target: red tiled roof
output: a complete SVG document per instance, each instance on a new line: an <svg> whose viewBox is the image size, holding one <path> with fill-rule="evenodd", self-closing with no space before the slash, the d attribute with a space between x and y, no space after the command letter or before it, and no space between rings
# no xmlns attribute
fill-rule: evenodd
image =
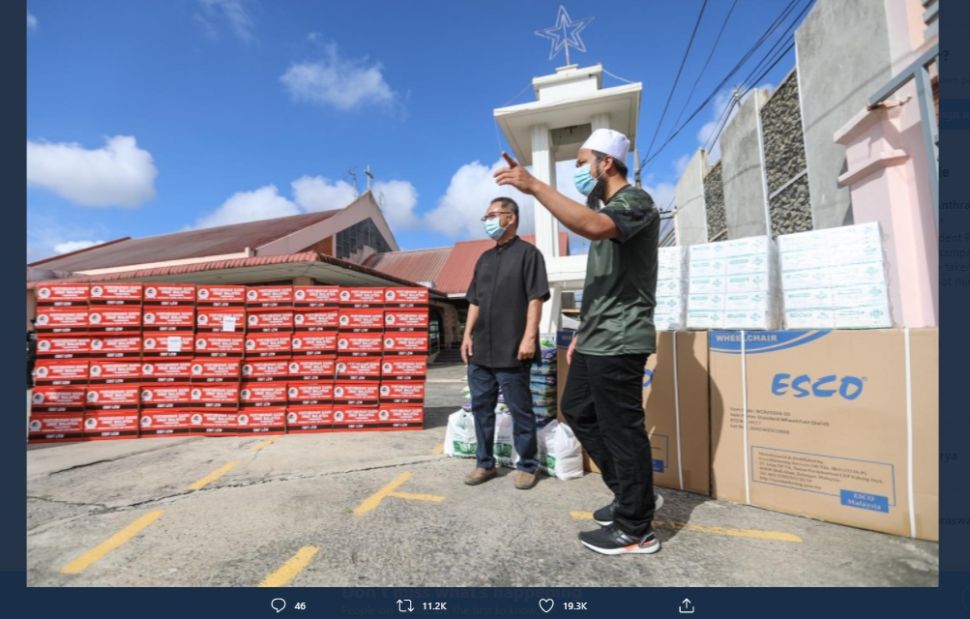
<svg viewBox="0 0 970 619"><path fill-rule="evenodd" d="M96 282L122 280L137 281L148 278L186 275L203 272L273 265L321 262L337 266L349 270L376 276L403 286L418 286L415 282L373 269L312 251L295 254L239 258L124 271L98 275L89 275L53 280L59 283L70 281L77 282ZM28 291L46 283L52 283L52 279L27 282ZM443 296L443 291L430 287L432 293Z"/></svg>
<svg viewBox="0 0 970 619"><path fill-rule="evenodd" d="M389 252L374 255L363 264L380 272L386 273L412 281L418 282L425 281L436 282L452 250L451 247L408 251Z"/></svg>
<svg viewBox="0 0 970 619"><path fill-rule="evenodd" d="M33 267L39 266L56 271L79 271L229 254L242 252L248 247L255 248L327 219L338 213L341 209L331 210L209 228L205 228L136 239L128 238L104 244L69 254L55 256L29 264Z"/></svg>
<svg viewBox="0 0 970 619"><path fill-rule="evenodd" d="M432 281L435 289L451 294L464 294L471 280L477 260L486 251L495 245L493 241L486 239L459 242L450 248L441 248L408 252L387 252L374 258L367 264L377 270L416 281ZM568 234L563 231L560 235L560 255L568 255ZM534 235L520 237L529 243L536 244Z"/></svg>

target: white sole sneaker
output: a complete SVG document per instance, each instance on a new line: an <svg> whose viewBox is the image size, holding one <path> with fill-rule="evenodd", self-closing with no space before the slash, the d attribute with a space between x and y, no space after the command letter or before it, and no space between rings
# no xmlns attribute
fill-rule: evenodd
<svg viewBox="0 0 970 619"><path fill-rule="evenodd" d="M654 495L655 501L655 506L654 513L660 510L664 503L663 496L658 493ZM610 521L606 521L596 520L594 517L594 522L600 526L604 527L609 526L614 522Z"/></svg>
<svg viewBox="0 0 970 619"><path fill-rule="evenodd" d="M619 548L600 548L584 541L580 541L584 546L593 551L602 554L612 556L627 554L653 554L657 552L661 549L661 544L660 540L655 538L650 544L643 546L636 544Z"/></svg>

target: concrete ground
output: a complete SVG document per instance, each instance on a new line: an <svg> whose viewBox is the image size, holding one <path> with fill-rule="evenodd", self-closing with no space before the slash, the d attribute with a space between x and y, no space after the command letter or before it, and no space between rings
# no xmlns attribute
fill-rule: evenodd
<svg viewBox="0 0 970 619"><path fill-rule="evenodd" d="M594 526L588 513L611 499L597 474L567 482L545 478L530 492L515 490L508 474L475 488L461 482L474 463L440 456L447 415L460 407L462 365L433 367L429 381L425 431L305 435L247 438L160 438L31 447L28 452L28 585L39 586L430 586L933 586L938 584L938 545L830 524L661 488L665 503L655 522L664 548L657 555L602 557L583 548L575 535Z"/></svg>

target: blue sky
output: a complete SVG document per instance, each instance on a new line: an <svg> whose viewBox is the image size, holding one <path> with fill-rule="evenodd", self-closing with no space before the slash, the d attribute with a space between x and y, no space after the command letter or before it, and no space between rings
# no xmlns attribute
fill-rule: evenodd
<svg viewBox="0 0 970 619"><path fill-rule="evenodd" d="M372 165L388 218L403 249L448 245L457 240L483 237L477 219L490 197L508 192L491 184L490 174L504 145L491 115L495 107L532 100L531 79L564 64L563 56L548 60L550 42L533 33L554 23L559 2L529 1L328 2L304 0L32 0L28 6L28 261L122 236L145 236L184 229L338 207L353 198L348 171L355 168L362 187L364 166ZM601 62L609 72L644 85L638 134L642 156L654 132L702 0L619 1L611 3L564 3L572 18L596 18L581 34L588 52L572 51L572 62L585 66ZM710 65L702 66L733 0L711 0L657 142L667 138L697 75L704 70L687 111L701 102L788 2L780 0L738 0ZM729 98L724 90L645 170L644 183L662 207L670 201L679 170L707 136ZM791 52L762 82L774 85L794 66ZM731 82L739 83L754 63L749 63ZM607 75L606 87L622 83Z"/></svg>

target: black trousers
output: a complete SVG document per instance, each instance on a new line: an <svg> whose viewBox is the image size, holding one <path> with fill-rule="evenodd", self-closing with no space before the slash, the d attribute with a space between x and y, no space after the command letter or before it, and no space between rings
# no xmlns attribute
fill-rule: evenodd
<svg viewBox="0 0 970 619"><path fill-rule="evenodd" d="M624 532L636 536L645 535L650 529L654 513L652 454L642 404L642 382L648 354L597 356L574 352L561 405L563 415L594 463L599 467L604 481L615 495L614 523Z"/></svg>

